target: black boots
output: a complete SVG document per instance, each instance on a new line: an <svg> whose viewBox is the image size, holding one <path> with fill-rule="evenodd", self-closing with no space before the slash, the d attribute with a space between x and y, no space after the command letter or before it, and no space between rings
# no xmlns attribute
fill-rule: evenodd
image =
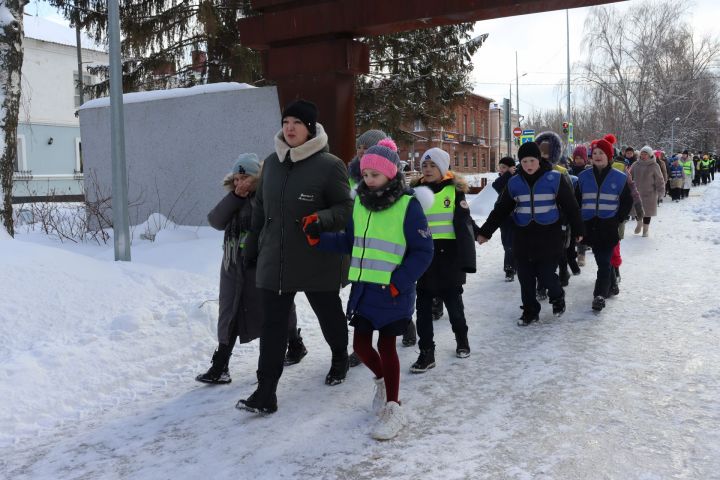
<svg viewBox="0 0 720 480"><path fill-rule="evenodd" d="M533 311L521 306L520 308L523 309L523 313L517 322L517 326L526 326L530 324L539 320L539 314L537 311Z"/></svg>
<svg viewBox="0 0 720 480"><path fill-rule="evenodd" d="M601 296L595 296L592 303L592 310L596 312L600 312L605 306L605 298Z"/></svg>
<svg viewBox="0 0 720 480"><path fill-rule="evenodd" d="M232 351L232 347L223 344L219 344L211 359L212 364L206 373L197 375L195 379L199 382L211 384L227 384L232 382L231 378L229 374L228 365L229 360Z"/></svg>
<svg viewBox="0 0 720 480"><path fill-rule="evenodd" d="M236 408L254 413L271 414L277 411L277 400L276 391L278 380L273 381L263 380L258 374L258 388L246 399L242 399L237 402Z"/></svg>
<svg viewBox="0 0 720 480"><path fill-rule="evenodd" d="M417 342L417 333L416 328L414 323L411 319L408 323L407 329L402 339L402 346L407 347L414 346Z"/></svg>
<svg viewBox="0 0 720 480"><path fill-rule="evenodd" d="M457 358L466 358L470 356L470 349L467 334L467 332L463 333L455 333L456 343L456 354Z"/></svg>
<svg viewBox="0 0 720 480"><path fill-rule="evenodd" d="M566 308L565 299L564 301L564 296L559 298L552 300L551 301L553 312L554 317L560 317L565 312Z"/></svg>
<svg viewBox="0 0 720 480"><path fill-rule="evenodd" d="M410 369L411 373L423 373L430 369L435 367L435 361L434 354L435 350L433 346L432 348L422 349L421 348L419 356L416 362L412 365Z"/></svg>
<svg viewBox="0 0 720 480"><path fill-rule="evenodd" d="M297 337L289 339L287 351L284 362L285 366L293 365L299 363L303 357L307 355L307 350L304 345L303 340L300 334L301 329L297 329Z"/></svg>
<svg viewBox="0 0 720 480"><path fill-rule="evenodd" d="M337 385L344 382L349 368L349 358L346 350L335 352L332 355L331 367L325 379L325 384L332 386Z"/></svg>

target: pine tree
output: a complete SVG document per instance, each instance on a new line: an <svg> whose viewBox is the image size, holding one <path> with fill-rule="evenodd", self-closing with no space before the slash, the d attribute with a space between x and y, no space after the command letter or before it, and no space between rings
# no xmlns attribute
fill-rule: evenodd
<svg viewBox="0 0 720 480"><path fill-rule="evenodd" d="M258 54L238 44L237 19L253 14L249 0L124 0L120 5L123 69L123 90L127 92L230 81L256 83L262 79L261 68ZM58 8L73 25L79 25L100 43L107 43L107 0L49 0L50 4ZM93 87L92 95L106 95L109 90L107 66L89 67L90 72L105 79Z"/></svg>
<svg viewBox="0 0 720 480"><path fill-rule="evenodd" d="M14 235L12 200L12 186L14 170L14 164L17 153L17 132L21 87L21 71L23 59L22 41L23 37L23 9L29 0L0 0L0 149L0 192L2 196L2 220L8 233Z"/></svg>
<svg viewBox="0 0 720 480"><path fill-rule="evenodd" d="M370 46L371 58L371 73L358 78L356 99L357 111L356 120L359 132L371 128L380 128L395 138L403 138L402 125L409 121L420 120L424 125L447 126L453 121L452 109L471 88L469 77L472 70L471 57L484 41L484 36L471 40L472 22L454 25L424 29L364 39Z"/></svg>

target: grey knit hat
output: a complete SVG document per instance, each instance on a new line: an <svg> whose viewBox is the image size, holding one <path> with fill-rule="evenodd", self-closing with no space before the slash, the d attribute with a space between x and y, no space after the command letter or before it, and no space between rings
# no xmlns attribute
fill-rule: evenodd
<svg viewBox="0 0 720 480"><path fill-rule="evenodd" d="M357 147L364 146L366 149L376 145L382 140L389 137L383 131L375 129L371 129L363 133L357 137L356 144Z"/></svg>
<svg viewBox="0 0 720 480"><path fill-rule="evenodd" d="M245 174L253 176L257 176L260 168L260 162L258 156L254 153L241 153L233 165L231 173L234 174Z"/></svg>

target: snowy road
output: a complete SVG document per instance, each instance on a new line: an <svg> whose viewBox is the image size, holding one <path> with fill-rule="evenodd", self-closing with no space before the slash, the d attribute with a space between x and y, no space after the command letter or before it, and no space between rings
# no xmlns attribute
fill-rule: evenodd
<svg viewBox="0 0 720 480"><path fill-rule="evenodd" d="M239 348L231 361L232 385L209 387L194 382L213 349L213 309L195 307L216 292L219 237L153 247L137 255L139 265L115 267L106 254L86 268L104 268L117 273L111 283L122 292L120 300L93 314L115 326L116 336L90 331L95 320L79 319L62 325L70 331L23 343L0 330L0 428L0 477L16 479L191 479L195 478L450 479L720 479L720 298L716 293L720 262L720 181L693 191L690 199L675 205L667 199L652 222L650 238L639 238L628 226L622 246L623 259L621 292L598 317L590 312L595 268L591 255L581 276L572 278L567 291L568 313L556 320L545 303L539 325L517 328L519 286L503 282L499 234L477 251L481 272L470 277L465 296L472 357L461 360L454 357L454 341L446 316L436 323L437 367L423 376L406 373L418 354L416 348L399 348L402 368L401 398L409 413L410 425L397 439L381 444L370 439L372 376L363 365L351 370L347 382L335 388L322 385L330 355L304 297L299 297L299 319L310 353L301 364L287 368L279 387L279 412L261 419L233 409L235 402L252 392L258 342ZM98 355L76 339L93 337L100 348L122 340L124 356ZM22 304L52 306L52 290L33 291L28 282ZM41 352L66 348L71 360L43 364ZM37 309L13 309L1 299L0 312L22 312L30 316L27 324L44 321ZM73 290L92 290L93 275L69 276ZM29 354L51 372L30 369L29 377L12 373L25 367ZM18 390L41 401L27 405L13 392ZM40 245L14 241L18 254ZM20 337L31 336L20 322L14 323ZM51 277L55 268L49 258L43 267ZM187 260L169 262L168 250ZM46 390L56 375L65 381ZM136 298L130 313L123 299ZM88 309L80 304L72 314L82 315ZM102 377L88 383L84 376L95 374ZM71 383L75 373L80 379L76 390Z"/></svg>

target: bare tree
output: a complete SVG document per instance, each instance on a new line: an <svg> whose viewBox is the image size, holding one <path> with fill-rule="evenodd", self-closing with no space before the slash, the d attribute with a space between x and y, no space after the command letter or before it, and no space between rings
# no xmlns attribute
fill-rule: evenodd
<svg viewBox="0 0 720 480"><path fill-rule="evenodd" d="M23 9L29 0L0 0L0 147L3 151L0 155L0 193L2 197L2 220L9 234L14 235L12 208L12 185L17 146L17 130L20 99L20 83L23 58L22 42L23 36Z"/></svg>
<svg viewBox="0 0 720 480"><path fill-rule="evenodd" d="M583 41L587 59L582 65L584 79L587 83L587 100L603 131L615 133L622 143L637 145L648 143L664 147L670 144L671 126L675 118L681 118L675 124L675 145L707 150L717 148L718 120L720 83L710 69L711 62L720 58L720 42L715 38L698 38L685 20L690 4L684 0L664 0L660 2L646 0L631 6L624 14L611 6L595 7L591 12L585 24L586 35Z"/></svg>

